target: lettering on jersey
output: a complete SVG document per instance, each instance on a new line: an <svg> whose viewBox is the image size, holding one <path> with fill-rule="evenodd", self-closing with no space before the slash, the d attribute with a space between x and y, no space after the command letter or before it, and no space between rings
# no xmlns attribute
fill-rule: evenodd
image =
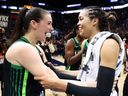
<svg viewBox="0 0 128 96"><path fill-rule="evenodd" d="M89 65L85 65L82 69L83 70L88 74L90 69L88 66Z"/></svg>

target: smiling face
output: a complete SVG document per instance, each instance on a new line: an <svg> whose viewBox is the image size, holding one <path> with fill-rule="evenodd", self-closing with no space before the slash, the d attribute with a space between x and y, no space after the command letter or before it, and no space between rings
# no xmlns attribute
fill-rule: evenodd
<svg viewBox="0 0 128 96"><path fill-rule="evenodd" d="M102 9L96 6L89 6L85 8L80 12L78 19L79 20L77 26L78 24L79 32L80 30L82 37L83 35L85 39L86 38L90 39L96 34L103 31L107 30L108 26L107 18L105 12L106 11L100 10Z"/></svg>
<svg viewBox="0 0 128 96"><path fill-rule="evenodd" d="M51 32L53 30L52 23L52 19L51 15L48 11L41 8L35 7L31 8L33 9L28 10L25 14L25 16L24 21L25 21L23 25L24 30L24 34L26 35L30 35L28 37L34 40L32 41L34 42L41 41L45 41L46 36L44 35L48 32Z"/></svg>
<svg viewBox="0 0 128 96"><path fill-rule="evenodd" d="M79 15L78 20L79 20L78 23L79 31L83 37L84 36L85 38L89 38L90 35L92 30L92 21L88 16L88 10L82 10Z"/></svg>
<svg viewBox="0 0 128 96"><path fill-rule="evenodd" d="M46 33L51 32L53 30L52 23L52 18L50 14L45 14L47 15L44 15L43 19L39 22L37 26L38 38L40 41L45 41L46 37Z"/></svg>

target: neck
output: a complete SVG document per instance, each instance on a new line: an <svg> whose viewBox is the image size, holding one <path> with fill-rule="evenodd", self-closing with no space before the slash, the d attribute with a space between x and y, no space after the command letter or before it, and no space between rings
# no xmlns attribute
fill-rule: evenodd
<svg viewBox="0 0 128 96"><path fill-rule="evenodd" d="M31 34L25 34L24 37L33 45L34 45L38 42L37 41L33 35Z"/></svg>
<svg viewBox="0 0 128 96"><path fill-rule="evenodd" d="M101 31L97 30L95 32L94 30L89 38L89 43L93 37L98 33Z"/></svg>

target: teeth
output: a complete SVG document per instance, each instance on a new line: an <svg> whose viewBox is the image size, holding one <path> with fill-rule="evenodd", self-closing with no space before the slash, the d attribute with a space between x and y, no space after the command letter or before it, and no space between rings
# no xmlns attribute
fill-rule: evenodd
<svg viewBox="0 0 128 96"><path fill-rule="evenodd" d="M79 30L82 30L82 28L79 28Z"/></svg>

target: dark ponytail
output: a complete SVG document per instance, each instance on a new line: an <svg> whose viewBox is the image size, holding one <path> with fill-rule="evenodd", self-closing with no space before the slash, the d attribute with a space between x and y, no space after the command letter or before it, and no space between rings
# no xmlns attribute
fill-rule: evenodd
<svg viewBox="0 0 128 96"><path fill-rule="evenodd" d="M11 35L12 41L11 39L11 44L21 37L22 36L24 35L23 25L24 21L25 15L28 10L27 8L23 8L19 14L15 23L14 30L12 34Z"/></svg>
<svg viewBox="0 0 128 96"><path fill-rule="evenodd" d="M115 32L116 29L116 25L118 17L117 14L113 11L108 12L106 13L108 24L108 30L114 32Z"/></svg>

